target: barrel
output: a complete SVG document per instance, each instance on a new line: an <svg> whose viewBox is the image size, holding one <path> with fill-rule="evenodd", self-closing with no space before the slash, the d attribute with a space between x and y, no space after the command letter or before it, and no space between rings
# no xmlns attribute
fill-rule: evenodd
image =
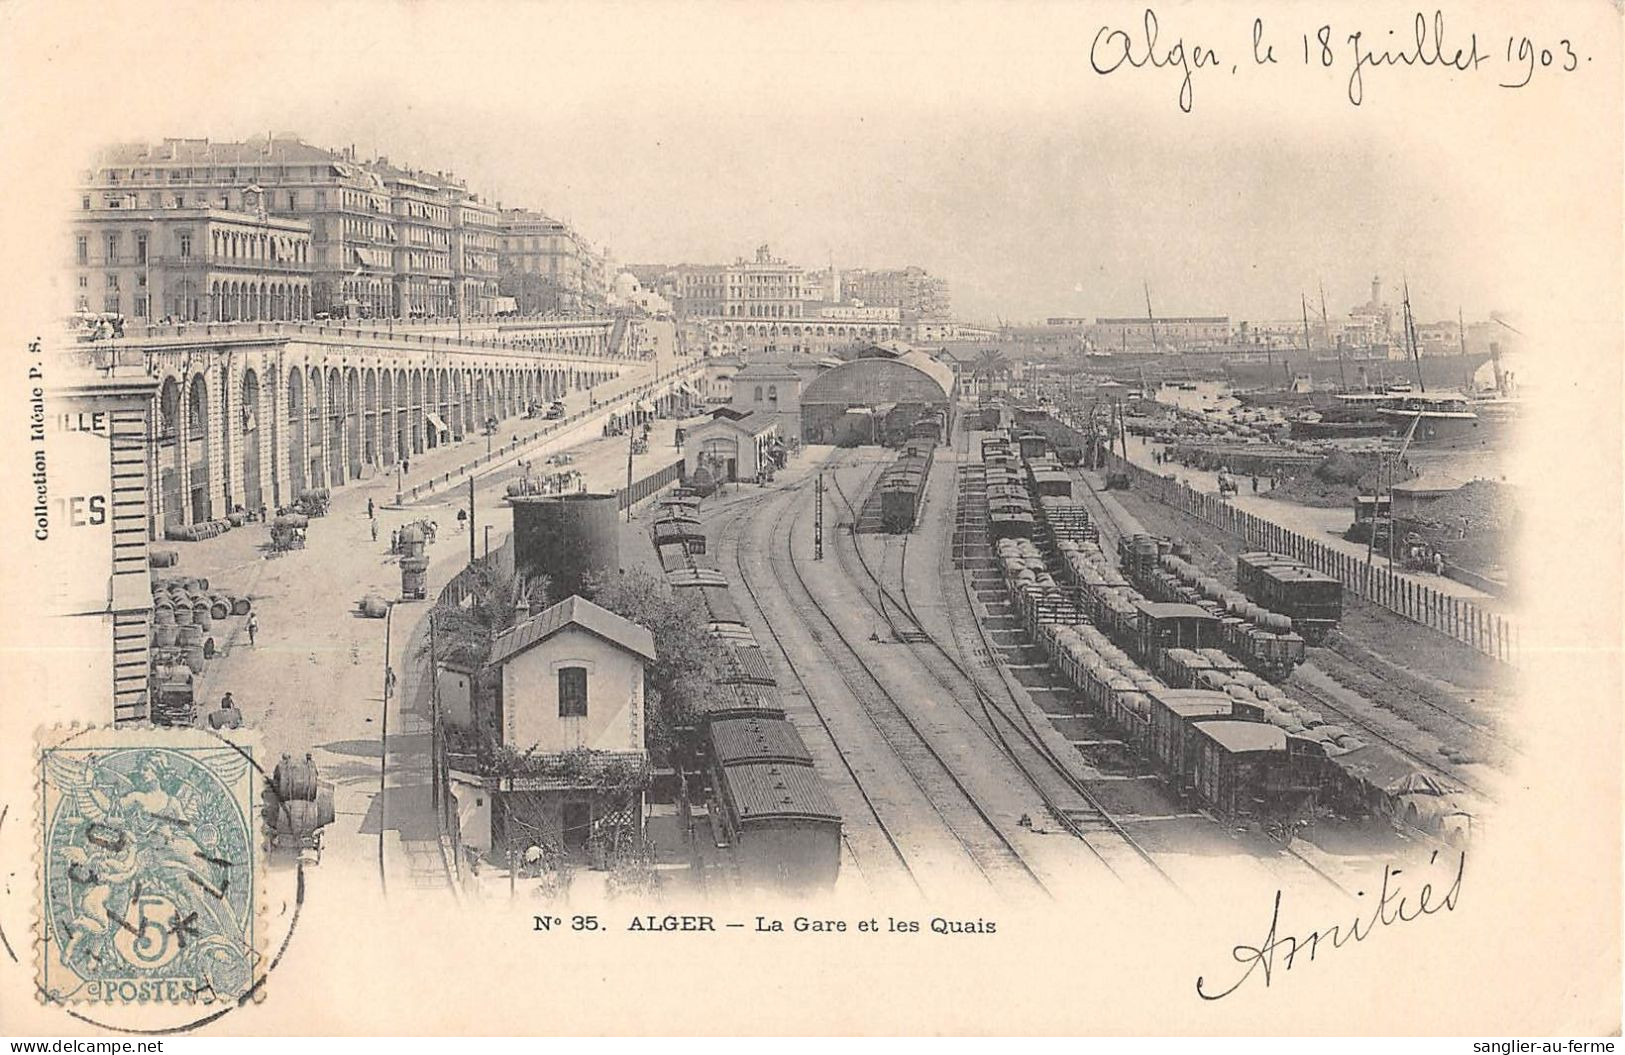
<svg viewBox="0 0 1625 1055"><path fill-rule="evenodd" d="M179 629L172 622L166 623L154 623L153 628L153 644L160 647L169 647L177 643Z"/></svg>
<svg viewBox="0 0 1625 1055"><path fill-rule="evenodd" d="M336 816L334 801L334 783L327 781L319 781L317 787L316 805L317 823L320 827L334 822Z"/></svg>
<svg viewBox="0 0 1625 1055"><path fill-rule="evenodd" d="M226 618L232 614L230 600L223 595L217 593L210 596L210 614L213 619L217 620Z"/></svg>
<svg viewBox="0 0 1625 1055"><path fill-rule="evenodd" d="M205 669L207 658L204 653L204 647L202 643L197 643L185 647L185 664L195 673L200 673Z"/></svg>
<svg viewBox="0 0 1625 1055"><path fill-rule="evenodd" d="M235 616L244 616L249 614L251 609L251 602L248 597L236 596L231 598L231 614Z"/></svg>
<svg viewBox="0 0 1625 1055"><path fill-rule="evenodd" d="M176 643L182 646L191 646L201 643L203 636L203 629L193 623L176 626Z"/></svg>
<svg viewBox="0 0 1625 1055"><path fill-rule="evenodd" d="M206 631L212 629L213 625L213 619L208 609L201 606L193 611L193 624L199 628Z"/></svg>
<svg viewBox="0 0 1625 1055"><path fill-rule="evenodd" d="M193 611L191 607L183 604L174 606L171 618L176 625L186 626L193 624Z"/></svg>
<svg viewBox="0 0 1625 1055"><path fill-rule="evenodd" d="M172 626L176 625L175 614L172 606L155 607L152 616L152 621L154 625L165 625Z"/></svg>
<svg viewBox="0 0 1625 1055"><path fill-rule="evenodd" d="M313 801L317 794L317 777L315 764L308 759L296 760L285 754L273 770L273 783L280 801L287 803L299 800Z"/></svg>
<svg viewBox="0 0 1625 1055"><path fill-rule="evenodd" d="M367 618L383 618L388 614L389 605L384 599L376 595L368 595L361 600L359 606L361 611Z"/></svg>
<svg viewBox="0 0 1625 1055"><path fill-rule="evenodd" d="M302 837L312 835L321 825L318 805L315 801L298 800L296 801L284 801L277 806L272 814L274 829L278 834Z"/></svg>
<svg viewBox="0 0 1625 1055"><path fill-rule="evenodd" d="M205 577L200 577L194 580L196 584L194 588L200 591L209 591L209 580Z"/></svg>

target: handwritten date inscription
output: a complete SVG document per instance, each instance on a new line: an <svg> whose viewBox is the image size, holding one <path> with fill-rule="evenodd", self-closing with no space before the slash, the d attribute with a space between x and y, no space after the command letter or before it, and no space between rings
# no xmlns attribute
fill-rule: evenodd
<svg viewBox="0 0 1625 1055"><path fill-rule="evenodd" d="M1353 31L1324 24L1286 37L1273 33L1259 17L1252 20L1250 49L1237 48L1247 59L1226 64L1216 43L1190 40L1167 31L1155 10L1147 8L1139 26L1129 29L1101 25L1095 34L1089 52L1090 67L1100 76L1112 75L1126 69L1167 70L1179 78L1177 103L1186 114L1193 110L1196 82L1206 71L1227 69L1233 77L1245 69L1302 67L1325 70L1347 69L1346 98L1356 108L1365 102L1368 79L1384 67L1435 71L1443 75L1474 75L1493 71L1498 88L1523 89L1540 77L1573 74L1589 61L1569 38L1541 41L1520 34L1507 35L1504 47L1475 31L1460 32L1449 27L1443 10L1416 14L1408 30Z"/></svg>

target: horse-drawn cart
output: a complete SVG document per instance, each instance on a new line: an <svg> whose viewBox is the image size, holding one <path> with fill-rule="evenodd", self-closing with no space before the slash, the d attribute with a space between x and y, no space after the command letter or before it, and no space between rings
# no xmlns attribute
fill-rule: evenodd
<svg viewBox="0 0 1625 1055"><path fill-rule="evenodd" d="M279 552L284 552L305 547L309 518L301 514L285 514L275 517L270 526L271 541L273 549Z"/></svg>
<svg viewBox="0 0 1625 1055"><path fill-rule="evenodd" d="M313 852L316 863L320 862L324 828L335 820L332 782L318 780L317 768L309 753L301 763L295 761L285 752L272 773L271 786L266 793L265 821L272 851Z"/></svg>

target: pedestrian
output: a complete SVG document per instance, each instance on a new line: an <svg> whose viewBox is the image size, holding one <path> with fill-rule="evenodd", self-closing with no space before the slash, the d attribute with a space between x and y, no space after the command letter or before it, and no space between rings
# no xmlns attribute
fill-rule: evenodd
<svg viewBox="0 0 1625 1055"><path fill-rule="evenodd" d="M1259 491L1259 479L1257 475L1253 475L1251 478L1251 484L1253 493L1257 494Z"/></svg>
<svg viewBox="0 0 1625 1055"><path fill-rule="evenodd" d="M258 630L257 613L250 613L246 626L249 637L251 647L255 645Z"/></svg>
<svg viewBox="0 0 1625 1055"><path fill-rule="evenodd" d="M399 529L392 529L390 552L396 552L399 548Z"/></svg>
<svg viewBox="0 0 1625 1055"><path fill-rule="evenodd" d="M1436 552L1434 556L1435 573L1442 577L1444 574L1445 561L1441 553Z"/></svg>
<svg viewBox="0 0 1625 1055"><path fill-rule="evenodd" d="M403 475L409 475L410 469L410 463L408 459L403 459L402 466Z"/></svg>
<svg viewBox="0 0 1625 1055"><path fill-rule="evenodd" d="M375 543L378 539L379 531L376 519L370 521L371 538Z"/></svg>
<svg viewBox="0 0 1625 1055"><path fill-rule="evenodd" d="M370 520L375 518L375 509L373 499L369 497L367 504L367 514ZM374 531L374 536L376 539L376 528Z"/></svg>
<svg viewBox="0 0 1625 1055"><path fill-rule="evenodd" d="M218 708L207 717L210 728L217 730L224 728L236 729L242 726L241 712L236 708L232 695L228 692L224 695Z"/></svg>

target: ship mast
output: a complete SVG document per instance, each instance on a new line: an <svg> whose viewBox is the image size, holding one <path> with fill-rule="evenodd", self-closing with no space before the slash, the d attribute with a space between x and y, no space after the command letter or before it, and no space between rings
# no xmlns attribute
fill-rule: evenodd
<svg viewBox="0 0 1625 1055"><path fill-rule="evenodd" d="M1419 353L1417 346L1414 321L1408 290L1408 278L1404 282L1403 321L1406 337L1415 369L1419 392L1425 394L1426 390L1420 366Z"/></svg>
<svg viewBox="0 0 1625 1055"><path fill-rule="evenodd" d="M1348 390L1343 353L1343 344L1340 336L1336 344L1341 389L1345 394ZM1323 329L1327 342L1331 344L1331 338L1324 294L1323 281L1319 285L1320 300Z"/></svg>
<svg viewBox="0 0 1625 1055"><path fill-rule="evenodd" d="M1153 352L1158 351L1158 344L1156 335L1154 314L1152 308L1149 290L1148 282L1143 283L1147 308L1148 321L1150 332L1150 338Z"/></svg>
<svg viewBox="0 0 1625 1055"><path fill-rule="evenodd" d="M1471 375L1467 373L1468 365L1466 358L1467 352L1465 342L1464 313L1458 304L1458 337L1460 354L1463 358L1464 382L1464 394L1471 396L1474 389L1473 381Z"/></svg>

